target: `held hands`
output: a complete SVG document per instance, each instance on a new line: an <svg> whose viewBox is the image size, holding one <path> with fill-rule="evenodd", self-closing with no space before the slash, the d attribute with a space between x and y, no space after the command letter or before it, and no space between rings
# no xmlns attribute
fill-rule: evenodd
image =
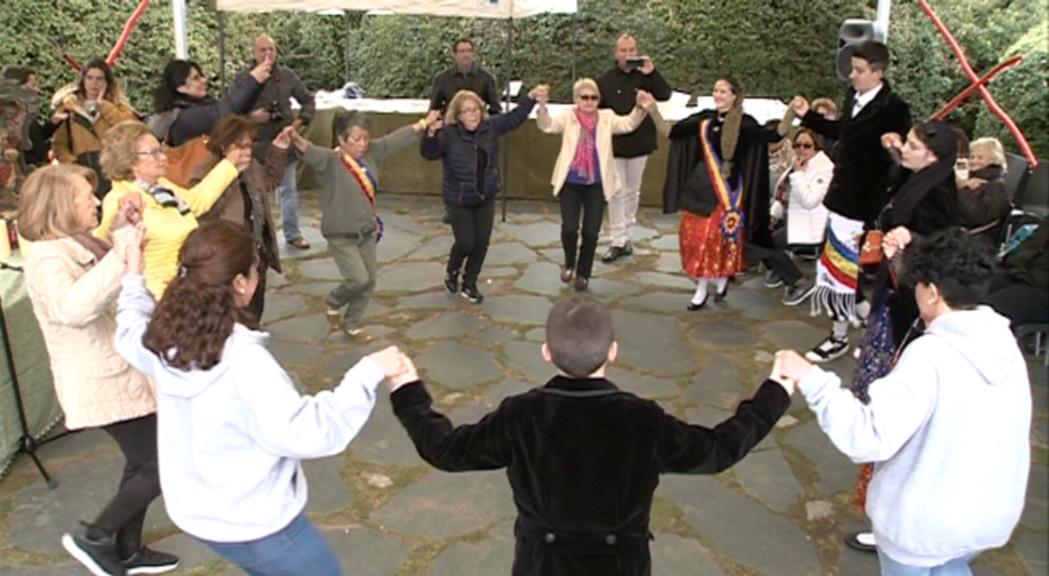
<svg viewBox="0 0 1049 576"><path fill-rule="evenodd" d="M636 97L636 103L638 107L647 110L651 106L655 104L655 99L650 92L643 90L637 90Z"/></svg>
<svg viewBox="0 0 1049 576"><path fill-rule="evenodd" d="M799 95L793 98L790 103L790 107L798 117L804 117L808 112L810 108L810 105L807 99Z"/></svg>
<svg viewBox="0 0 1049 576"><path fill-rule="evenodd" d="M442 127L442 116L440 110L430 110L422 120L413 125L413 129L418 133L424 130L431 134Z"/></svg>
<svg viewBox="0 0 1049 576"><path fill-rule="evenodd" d="M273 60L267 59L257 65L255 68L251 70L250 75L260 84L265 83L269 78L272 72L273 66Z"/></svg>
<svg viewBox="0 0 1049 576"><path fill-rule="evenodd" d="M140 221L135 224L124 226L112 231L113 251L125 262L127 273L141 274L144 268L143 257L143 248L145 236L145 225Z"/></svg>
<svg viewBox="0 0 1049 576"><path fill-rule="evenodd" d="M794 350L782 350L776 353L772 373L769 377L781 384L789 393L793 393L796 386L809 372L813 368L812 364Z"/></svg>
<svg viewBox="0 0 1049 576"><path fill-rule="evenodd" d="M547 104L549 99L549 86L545 84L539 84L532 89L528 94L529 98L535 101L542 106Z"/></svg>
<svg viewBox="0 0 1049 576"><path fill-rule="evenodd" d="M289 126L281 133L287 132L290 139L291 144L295 146L300 152L304 152L309 144L308 140L303 137L295 128L294 126Z"/></svg>
<svg viewBox="0 0 1049 576"><path fill-rule="evenodd" d="M295 128L289 125L282 130L274 139L271 144L277 148L283 150L287 150L292 143L294 137L291 135L296 133Z"/></svg>
<svg viewBox="0 0 1049 576"><path fill-rule="evenodd" d="M142 213L144 209L144 203L141 195L135 194L128 194L121 198L118 203L117 214L112 226L114 230L122 228L131 225L136 225L140 223L142 219Z"/></svg>
<svg viewBox="0 0 1049 576"><path fill-rule="evenodd" d="M891 258L898 252L902 251L913 239L909 229L901 226L891 230L885 234L882 241L882 245L884 254L887 258Z"/></svg>
<svg viewBox="0 0 1049 576"><path fill-rule="evenodd" d="M368 356L378 364L386 379L390 392L394 391L405 384L418 380L418 374L411 360L395 346L391 346Z"/></svg>
<svg viewBox="0 0 1049 576"><path fill-rule="evenodd" d="M65 121L69 118L69 113L63 110L61 110L56 112L51 116L50 121L54 125L58 125Z"/></svg>

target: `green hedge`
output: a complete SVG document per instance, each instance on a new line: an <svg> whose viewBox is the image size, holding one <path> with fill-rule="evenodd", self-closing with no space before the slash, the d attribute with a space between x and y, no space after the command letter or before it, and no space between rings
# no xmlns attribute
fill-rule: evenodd
<svg viewBox="0 0 1049 576"><path fill-rule="evenodd" d="M626 30L637 35L641 51L651 55L666 78L679 90L707 94L716 75L729 72L742 79L749 94L787 99L795 94L840 98L845 87L835 79L834 62L838 27L844 18L874 18L872 0L646 0L581 0L578 15L546 15L513 21L513 76L529 85L542 81L553 85L555 99L567 100L573 78L573 45L577 76L598 76L611 66L614 37ZM227 74L247 66L253 37L264 30L277 38L283 62L295 69L311 88L334 88L352 78L374 97L428 97L432 76L449 65L449 45L461 35L475 38L481 63L500 79L505 78L509 24L502 21L401 16L326 16L296 13L230 14L226 17ZM1024 66L1009 70L992 84L992 91L1027 133L1041 156L1049 156L1045 84L1047 55L1045 2L1006 0L935 0L940 16L955 33L979 73L1016 51L1028 55ZM59 59L64 50L81 61L108 51L134 6L131 0L4 0L0 9L0 64L28 64L39 70L44 90L51 91L70 79L73 72ZM928 116L967 85L949 50L913 0L895 2L890 37L894 65L890 73L895 87L909 100L917 118ZM151 107L149 94L173 48L170 2L153 1L117 66L134 106L147 113ZM189 43L192 56L212 75L218 76L218 17L211 2L189 0ZM951 120L977 135L1003 133L976 97L951 116Z"/></svg>

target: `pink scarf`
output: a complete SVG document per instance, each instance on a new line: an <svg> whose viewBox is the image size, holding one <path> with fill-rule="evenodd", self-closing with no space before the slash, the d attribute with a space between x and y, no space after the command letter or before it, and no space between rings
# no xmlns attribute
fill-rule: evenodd
<svg viewBox="0 0 1049 576"><path fill-rule="evenodd" d="M570 169L585 177L589 183L594 183L596 176L595 157L596 145L595 136L598 113L588 114L582 112L577 108L573 108L575 115L582 128L580 137Z"/></svg>

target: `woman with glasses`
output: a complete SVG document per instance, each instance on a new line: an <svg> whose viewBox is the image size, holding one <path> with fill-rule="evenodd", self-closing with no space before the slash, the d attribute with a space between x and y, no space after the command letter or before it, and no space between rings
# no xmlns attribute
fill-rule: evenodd
<svg viewBox="0 0 1049 576"><path fill-rule="evenodd" d="M823 199L827 192L834 168L834 164L822 149L822 138L807 128L801 128L793 138L794 162L790 170L782 175L775 188L775 200L771 209L771 216L774 223L785 219L785 224L772 235L776 250L767 254L762 260L770 270L770 279L765 285L771 288L786 285L783 303L792 306L802 303L815 290L815 283L804 278L800 270L785 252L788 246L819 247L823 242L829 212L823 205Z"/></svg>
<svg viewBox="0 0 1049 576"><path fill-rule="evenodd" d="M489 117L485 103L476 93L466 90L457 92L447 107L443 123L429 126L420 146L421 156L428 160L443 160L443 198L451 219L454 241L448 260L444 284L449 293L457 293L476 305L484 300L477 287L477 280L486 255L494 222L495 198L501 186L498 164L497 138L523 124L534 106L536 94L546 87L539 86L520 99L515 109L508 113ZM459 280L460 271L462 275L461 290Z"/></svg>
<svg viewBox="0 0 1049 576"><path fill-rule="evenodd" d="M52 142L52 150L56 159L61 163L74 163L91 168L97 175L96 197L103 198L110 188L110 183L103 175L100 164L100 154L105 137L110 128L124 121L138 118L137 113L132 109L108 64L99 57L87 62L81 69L74 83L58 91L51 100L56 115L66 115L55 132Z"/></svg>
<svg viewBox="0 0 1049 576"><path fill-rule="evenodd" d="M198 226L197 217L207 212L251 161L251 152L237 147L228 147L223 158L198 185L188 189L177 186L166 178L167 160L164 149L146 125L132 121L117 126L108 132L101 158L103 170L113 181L112 191L103 199L101 223L96 234L103 238L108 234L117 215L120 200L128 195L140 195L143 203L142 216L146 228L145 267L146 286L157 300L161 298L167 285L176 274L178 252L186 236Z"/></svg>
<svg viewBox="0 0 1049 576"><path fill-rule="evenodd" d="M768 143L782 139L776 131L763 128L753 117L743 113L743 85L736 78L726 75L715 81L712 95L715 107L689 116L669 128L671 143L664 194L664 212L683 210L679 233L680 251L684 272L696 282L696 290L687 306L688 311L701 310L707 303L709 282L715 282L715 302L723 300L727 294L729 280L744 268L744 246L771 249L773 244L768 224L769 178ZM658 116L658 107L651 106L648 113ZM660 117L656 124L666 130L666 125Z"/></svg>
<svg viewBox="0 0 1049 576"><path fill-rule="evenodd" d="M537 95L539 106L536 125L545 133L562 134L562 146L555 165L551 181L554 196L558 198L562 217L561 239L565 258L560 277L564 284L573 282L575 291L585 291L588 287L605 205L619 187L619 178L613 158L612 135L633 132L646 118L646 107L655 101L651 94L638 90L636 97L636 105L629 115L618 115L610 109L597 110L601 96L597 83L588 77L577 81L573 87L573 106L552 119L546 106L548 96L545 90ZM580 236L580 219L582 215L582 232ZM581 235L581 245L576 245Z"/></svg>

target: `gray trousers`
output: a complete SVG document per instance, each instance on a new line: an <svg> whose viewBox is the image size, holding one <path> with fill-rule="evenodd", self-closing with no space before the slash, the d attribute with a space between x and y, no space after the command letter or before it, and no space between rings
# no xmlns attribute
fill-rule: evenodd
<svg viewBox="0 0 1049 576"><path fill-rule="evenodd" d="M325 301L329 309L338 309L344 306L343 323L345 328L352 328L358 325L373 295L377 277L376 236L373 233L361 239L326 238L337 266L343 279L326 297Z"/></svg>

